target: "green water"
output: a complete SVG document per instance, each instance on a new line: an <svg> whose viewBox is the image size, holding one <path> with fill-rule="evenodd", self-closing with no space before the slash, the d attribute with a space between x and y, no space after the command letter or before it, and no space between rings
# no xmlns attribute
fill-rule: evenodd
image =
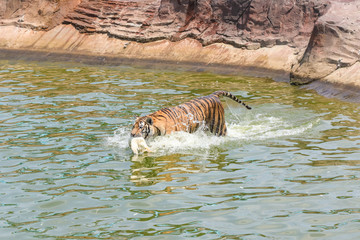
<svg viewBox="0 0 360 240"><path fill-rule="evenodd" d="M322 97L311 91L266 79L177 71L144 70L127 67L96 67L83 65L0 61L0 239L257 239L358 239L360 235L360 105ZM162 107L174 106L199 96L210 94L217 90L229 90L254 108L250 111L229 100L223 99L228 127L228 137L218 138L200 132L193 134L179 133L155 139L148 143L154 152L134 157L128 146L128 138L134 116L148 114Z"/></svg>

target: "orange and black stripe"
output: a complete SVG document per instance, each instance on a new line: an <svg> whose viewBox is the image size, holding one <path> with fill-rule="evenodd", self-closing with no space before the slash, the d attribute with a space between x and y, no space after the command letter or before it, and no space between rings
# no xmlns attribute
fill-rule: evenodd
<svg viewBox="0 0 360 240"><path fill-rule="evenodd" d="M150 117L159 120L156 122L166 123L165 129L161 128L160 130L159 126L153 126L155 130L154 135L164 135L173 131L186 131L192 133L196 131L199 127L203 125L212 133L218 136L225 136L227 131L225 121L225 116L224 109L219 97L225 96L241 104L248 109L252 109L248 105L229 92L225 91L217 91L209 95L197 98L175 107L161 109L145 117ZM146 138L148 135L149 129L146 133Z"/></svg>

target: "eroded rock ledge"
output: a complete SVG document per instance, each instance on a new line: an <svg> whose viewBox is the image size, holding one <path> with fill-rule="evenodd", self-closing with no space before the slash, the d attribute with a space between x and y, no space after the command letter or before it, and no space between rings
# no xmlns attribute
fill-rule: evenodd
<svg viewBox="0 0 360 240"><path fill-rule="evenodd" d="M355 0L282 0L276 1L264 0L109 0L0 0L0 46L8 55L10 50L36 51L43 55L50 54L88 56L95 56L101 61L111 60L112 65L118 58L121 63L124 59L148 61L197 63L204 66L224 66L236 68L259 68L287 73L285 78L293 84L299 85L316 81L332 85L340 86L347 91L360 88L360 31L360 2Z"/></svg>

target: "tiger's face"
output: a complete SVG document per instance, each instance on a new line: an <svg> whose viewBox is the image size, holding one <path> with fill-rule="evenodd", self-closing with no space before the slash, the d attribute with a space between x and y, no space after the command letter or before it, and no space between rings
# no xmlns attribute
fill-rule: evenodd
<svg viewBox="0 0 360 240"><path fill-rule="evenodd" d="M151 117L144 116L146 117L141 117L137 118L133 126L131 133L131 137L142 137L145 139L150 138L148 137L154 136L155 132L155 129L153 125L153 121Z"/></svg>

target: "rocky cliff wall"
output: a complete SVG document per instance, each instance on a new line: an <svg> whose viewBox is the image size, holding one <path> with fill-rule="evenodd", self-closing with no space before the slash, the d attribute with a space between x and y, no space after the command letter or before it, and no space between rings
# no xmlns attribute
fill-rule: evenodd
<svg viewBox="0 0 360 240"><path fill-rule="evenodd" d="M305 52L292 70L292 81L297 84L304 84L319 79L325 79L330 82L338 79L343 83L349 83L354 80L353 84L360 86L359 72L355 78L354 70L359 63L360 57L360 1L355 1L333 1L330 6L327 12L316 21L314 28ZM357 77L358 81L355 81Z"/></svg>
<svg viewBox="0 0 360 240"><path fill-rule="evenodd" d="M82 54L100 56L106 58L154 60L165 62L195 62L203 65L258 68L288 72L288 80L294 84L303 84L318 81L339 85L360 87L359 58L360 1L353 0L172 0L0 0L0 47L4 49L31 50L77 55Z"/></svg>

